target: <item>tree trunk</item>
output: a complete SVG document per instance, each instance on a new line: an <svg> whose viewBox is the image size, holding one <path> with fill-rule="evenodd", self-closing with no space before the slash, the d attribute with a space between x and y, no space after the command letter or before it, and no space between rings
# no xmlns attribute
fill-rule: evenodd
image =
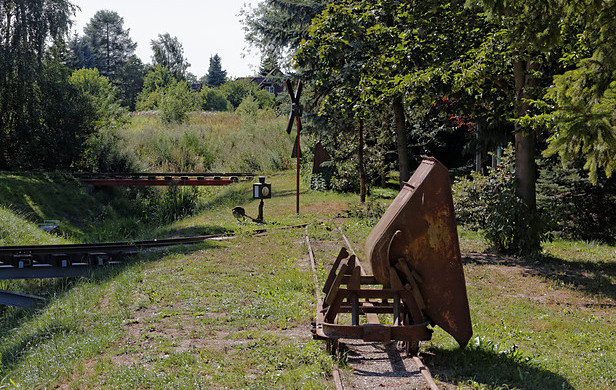
<svg viewBox="0 0 616 390"><path fill-rule="evenodd" d="M365 176L364 155L364 131L363 120L359 120L359 148L358 153L359 163L360 185L360 202L365 204L366 198L366 180Z"/></svg>
<svg viewBox="0 0 616 390"><path fill-rule="evenodd" d="M410 179L410 170L407 141L404 108L402 97L397 97L393 99L392 106L394 114L397 145L397 146L400 181L401 188L403 183Z"/></svg>
<svg viewBox="0 0 616 390"><path fill-rule="evenodd" d="M535 134L526 131L516 124L515 129L515 173L517 180L517 192L520 197L532 211L536 208L536 191L535 186L536 178L535 155ZM529 99L528 90L536 84L536 78L528 71L532 71L537 68L537 64L520 60L514 62L515 94L516 117L519 118L526 114L529 108L529 104L525 99Z"/></svg>
<svg viewBox="0 0 616 390"><path fill-rule="evenodd" d="M475 165L476 173L481 174L483 173L482 162L482 157L480 141L480 125L478 122L476 125L476 137L475 158Z"/></svg>

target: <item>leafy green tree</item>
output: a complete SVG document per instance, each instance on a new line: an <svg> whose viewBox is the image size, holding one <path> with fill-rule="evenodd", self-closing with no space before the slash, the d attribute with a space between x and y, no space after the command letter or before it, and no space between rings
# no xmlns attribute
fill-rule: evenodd
<svg viewBox="0 0 616 390"><path fill-rule="evenodd" d="M225 83L227 75L226 71L222 69L221 60L220 55L216 54L210 58L210 62L207 75L206 73L206 85L210 87L218 87Z"/></svg>
<svg viewBox="0 0 616 390"><path fill-rule="evenodd" d="M141 111L148 110L158 110L162 121L167 123L176 122L183 122L187 118L186 113L199 108L199 96L193 92L185 81L181 80L176 80L167 68L159 64L152 68L150 72L146 75L142 92L138 96L136 108Z"/></svg>
<svg viewBox="0 0 616 390"><path fill-rule="evenodd" d="M450 94L451 85L443 75L448 64L475 43L472 39L465 43L462 38L472 38L474 29L480 30L480 20L472 10L464 9L462 1L444 3L440 2L409 3L385 0L379 1L348 0L330 4L323 13L315 18L309 29L309 35L298 52L296 58L302 77L313 81L321 99L319 108L321 113L331 116L345 116L357 122L356 131L360 129L365 118L374 117L373 111L389 106L393 115L399 168L401 182L410 178L410 163L408 138L410 127L408 119L416 120L444 94Z"/></svg>
<svg viewBox="0 0 616 390"><path fill-rule="evenodd" d="M222 85L219 89L227 101L232 105L233 109L237 108L246 97L251 96L256 99L260 108L269 107L273 107L275 103L273 96L267 92L263 90L256 84L245 80L238 79L236 80L229 81Z"/></svg>
<svg viewBox="0 0 616 390"><path fill-rule="evenodd" d="M179 80L186 78L186 70L190 65L184 57L184 51L182 45L176 37L172 37L168 32L164 34L159 34L157 39L151 41L151 47L153 52L152 61L152 65L161 65L168 69L175 78Z"/></svg>
<svg viewBox="0 0 616 390"><path fill-rule="evenodd" d="M293 55L303 39L307 38L309 27L313 18L320 14L331 1L325 0L298 1L294 0L267 0L260 2L255 9L243 9L242 13L243 17L242 21L245 26L246 40L253 45L260 49L262 53L272 53L277 56L288 51Z"/></svg>
<svg viewBox="0 0 616 390"><path fill-rule="evenodd" d="M122 104L131 110L135 110L137 97L143 87L145 71L145 67L143 63L136 55L132 55L124 66L120 70L118 78L121 82L117 86L119 93L119 97Z"/></svg>
<svg viewBox="0 0 616 390"><path fill-rule="evenodd" d="M69 43L69 50L65 63L72 69L86 68L99 70L100 74L108 78L118 89L122 104L134 110L137 95L141 88L145 71L143 63L134 53L136 46L132 41L129 35L129 30L123 30L123 20L115 11L101 10L96 13L84 29L84 37L75 36Z"/></svg>
<svg viewBox="0 0 616 390"><path fill-rule="evenodd" d="M545 53L559 44L560 38L559 24L563 17L562 8L554 1L544 1L526 0L515 2L495 0L487 0L478 2L486 11L491 21L500 28L497 33L489 35L484 45L488 54L496 53L509 59L507 67L500 70L510 73L513 86L510 91L513 118L521 118L529 113L531 99L535 99L541 96L541 85L539 85L540 72L543 64L549 61ZM536 147L535 133L531 129L522 127L520 122L515 123L515 169L517 181L517 193L528 206L530 210L534 210L536 205L536 167L535 163ZM489 42L498 43L490 46ZM480 58L479 63L484 62Z"/></svg>
<svg viewBox="0 0 616 390"><path fill-rule="evenodd" d="M0 28L2 39L0 46L0 168L41 167L48 161L54 167L72 159L72 151L55 158L47 152L62 138L52 136L53 130L65 130L67 138L72 131L76 136L80 128L79 119L68 103L78 98L60 83L67 76L50 55L50 46L62 47L67 39L70 18L76 9L69 1L59 0L30 1L26 0L0 0ZM54 124L60 125L61 121L66 121L65 126L58 129L53 129Z"/></svg>
<svg viewBox="0 0 616 390"><path fill-rule="evenodd" d="M106 77L100 75L97 69L82 69L73 71L68 81L84 98L88 100L89 104L93 109L93 117L88 120L96 130L107 127L115 127L124 122L126 112L120 106L117 94L117 90Z"/></svg>
<svg viewBox="0 0 616 390"><path fill-rule="evenodd" d="M187 83L183 81L176 81L174 84L162 90L159 104L160 116L161 120L166 123L181 123L186 121L188 112L193 111L197 109L198 102L196 94L191 91Z"/></svg>
<svg viewBox="0 0 616 390"><path fill-rule="evenodd" d="M93 69L97 67L96 60L85 38L86 37L76 35L68 42L68 50L67 57L65 61L66 64L69 68L74 69L86 68Z"/></svg>
<svg viewBox="0 0 616 390"><path fill-rule="evenodd" d="M202 89L200 93L201 101L201 108L205 111L227 111L230 109L231 105L220 90L216 88L211 89L206 87Z"/></svg>
<svg viewBox="0 0 616 390"><path fill-rule="evenodd" d="M614 5L610 2L588 2L576 0L571 2L551 4L553 10L563 17L559 25L564 27L556 31L575 37L574 41L567 47L560 61L567 66L566 71L554 77L553 87L548 90L543 101L538 104L545 112L541 115L535 116L529 115L520 122L553 129L546 155L559 155L564 164L575 161L579 157L583 157L585 161L584 168L589 171L591 182L596 183L602 168L610 178L616 168L616 121L613 114L616 107L616 25L614 14Z"/></svg>
<svg viewBox="0 0 616 390"><path fill-rule="evenodd" d="M165 67L161 65L158 65L151 68L144 78L143 87L138 100L143 100L142 97L146 96L160 88L165 88L173 84L175 79L169 70Z"/></svg>

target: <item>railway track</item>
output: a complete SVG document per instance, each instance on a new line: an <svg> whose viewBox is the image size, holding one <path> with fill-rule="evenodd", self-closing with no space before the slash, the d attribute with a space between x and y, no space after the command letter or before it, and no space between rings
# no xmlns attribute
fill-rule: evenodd
<svg viewBox="0 0 616 390"><path fill-rule="evenodd" d="M10 246L0 247L0 280L25 279L71 278L87 275L105 266L122 264L128 257L136 254L140 251L152 248L161 248L179 245L195 244L203 241L231 239L235 237L232 233L205 235L177 238L136 241L82 244ZM6 305L20 307L29 307L41 302L42 298L35 296L17 293L12 291L0 290L0 305ZM298 225L256 229L251 234L262 234L275 229L289 229L307 226L302 224Z"/></svg>
<svg viewBox="0 0 616 390"><path fill-rule="evenodd" d="M334 384L337 390L389 387L412 388L430 390L438 390L439 388L434 381L429 370L418 356L409 357L403 357L396 343L366 343L354 340L346 340L342 343L328 339L328 350L334 354L344 350L348 358L348 363L353 369L353 375L344 378L335 365L333 371ZM322 301L321 288L317 273L318 264L313 251L313 244L310 239L306 227L305 238L316 288L315 293L317 302ZM350 254L356 254L342 229L338 228L341 239ZM378 323L379 317L374 315L368 320ZM367 274L362 266L361 270L362 276Z"/></svg>
<svg viewBox="0 0 616 390"><path fill-rule="evenodd" d="M177 172L175 173L76 173L72 175L83 183L87 183L96 186L166 186L170 185L187 186L223 186L242 181L251 181L256 175L252 173L189 173Z"/></svg>

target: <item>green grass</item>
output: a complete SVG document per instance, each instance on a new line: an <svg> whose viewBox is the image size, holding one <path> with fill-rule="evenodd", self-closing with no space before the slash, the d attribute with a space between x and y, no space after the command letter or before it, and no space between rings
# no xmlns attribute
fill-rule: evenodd
<svg viewBox="0 0 616 390"><path fill-rule="evenodd" d="M201 172L205 171L226 172L273 172L292 167L292 161L290 157L294 139L283 131L287 120L286 116L279 116L273 111L263 110L256 116L244 116L232 113L190 113L188 122L184 124L161 124L155 115L143 114L132 117L128 126L118 130L120 147L134 156L144 170L152 171Z"/></svg>
<svg viewBox="0 0 616 390"><path fill-rule="evenodd" d="M256 216L258 201L250 199L250 183L203 191L197 215L159 226L148 226L147 234L158 237L236 231L239 238L140 254L129 264L75 280L16 282L3 282L2 287L48 297L47 305L31 310L0 308L0 388L122 389L127 388L243 388L320 389L333 387L330 375L334 360L325 353L323 343L312 341L309 326L314 310L314 284L306 256L304 229L281 230L281 226L307 223L317 259L327 264L334 259L340 247L338 226L342 227L360 257L364 258L364 242L374 223L371 209L359 207L357 195L315 192L302 187L300 216L295 214L294 172L269 174L267 180L272 183L273 198L264 202L268 235L253 236L248 232L261 226L248 221L238 221L230 214L233 206L243 206L249 215ZM436 378L469 389L610 389L616 387L616 323L616 264L613 247L596 243L557 241L546 245L543 259L537 260L504 257L489 253L479 234L460 229L460 238L474 333L469 346L461 351L450 336L437 328L432 341L423 346L426 360ZM0 210L2 244L64 241L37 229L26 214L4 208ZM31 210L55 209L51 194L44 197L52 206L32 202ZM321 281L329 270L325 264L318 268Z"/></svg>
<svg viewBox="0 0 616 390"><path fill-rule="evenodd" d="M537 261L476 254L465 260L465 272L473 322L474 337L469 348L462 350L456 348L453 341L440 330L428 348L434 355L430 362L437 368L437 378L455 382L465 388L492 389L510 388L529 389L610 389L616 387L616 335L612 330L616 316L615 291L616 261L607 255L615 250L607 245L565 242L561 241L546 246L544 259ZM473 234L461 232L463 251L475 251L483 245L480 239L472 239Z"/></svg>

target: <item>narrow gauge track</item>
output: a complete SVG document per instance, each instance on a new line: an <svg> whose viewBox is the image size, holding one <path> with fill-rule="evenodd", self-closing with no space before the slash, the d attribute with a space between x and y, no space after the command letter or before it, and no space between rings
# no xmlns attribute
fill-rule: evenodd
<svg viewBox="0 0 616 390"><path fill-rule="evenodd" d="M88 275L106 265L121 264L127 257L145 249L168 247L178 245L193 244L208 240L219 240L236 238L232 233L224 233L178 238L149 240L145 241L112 242L108 243L47 245L9 246L0 247L0 280L21 279L67 278ZM0 305L6 305L20 307L29 307L43 301L40 297L0 289ZM268 230L279 229L289 229L307 226L303 224L299 225L274 227ZM268 228L254 229L251 234L262 234L267 232Z"/></svg>
<svg viewBox="0 0 616 390"><path fill-rule="evenodd" d="M35 279L70 278L90 275L97 270L109 265L115 265L122 264L127 257L135 254L139 251L150 248L159 248L185 244L193 244L208 240L217 240L235 237L228 234L216 234L181 238L143 241L86 244L42 245L0 247L0 280L19 279ZM12 291L0 290L0 305L4 305L29 308L45 300L37 296L17 293Z"/></svg>
<svg viewBox="0 0 616 390"><path fill-rule="evenodd" d="M394 344L389 345L375 353L373 347L367 346L355 347L355 356L353 360L356 362L364 360L372 361L383 360L388 360L390 364L388 368L392 372L378 372L379 367L370 367L370 370L364 369L358 379L351 378L345 387L338 367L334 366L332 373L336 390L384 387L383 383L367 384L371 376L379 379L389 377L386 387L405 387L409 386L408 373L405 363ZM417 355L407 359L407 365L416 365L417 371L412 374L416 377L420 374L423 378L423 384L419 378L415 378L412 382L413 387L429 390L439 390L429 370ZM308 250L313 275L315 282L315 292L317 303L322 299L317 274L317 264L306 226L305 235L305 240ZM338 353L341 347L339 340L328 340L328 350L332 353ZM338 227L341 239L350 253L356 254L342 229ZM374 314L370 321L379 322L378 317ZM359 262L362 276L367 274ZM385 358L373 355L386 355ZM397 380L401 383L392 383ZM342 346L345 350L348 346Z"/></svg>
<svg viewBox="0 0 616 390"><path fill-rule="evenodd" d="M0 247L0 279L13 279L11 276L24 271L6 272L13 269L25 270L42 265L64 268L76 264L83 264L100 266L110 261L122 261L125 256L133 254L137 251L148 248L171 246L185 244L192 244L202 241L213 239L219 239L232 236L228 234L216 234L179 238L150 240L142 241L117 242L84 244L39 245L21 246L8 246ZM36 272L26 273L36 275ZM41 276L31 276L36 278Z"/></svg>
<svg viewBox="0 0 616 390"><path fill-rule="evenodd" d="M211 235L181 238L144 241L83 244L41 245L0 247L0 280L19 279L34 279L67 278L85 276L104 266L114 264L121 264L126 257L148 248L163 247L184 244L192 244L202 241L213 239L221 239L231 236L224 234ZM4 305L27 308L46 301L41 297L4 290L0 290L0 305Z"/></svg>
<svg viewBox="0 0 616 390"><path fill-rule="evenodd" d="M251 181L256 174L250 173L191 173L177 172L175 173L76 173L72 175L81 182L91 184L97 186L167 186L171 184L181 186L223 186L242 181Z"/></svg>

